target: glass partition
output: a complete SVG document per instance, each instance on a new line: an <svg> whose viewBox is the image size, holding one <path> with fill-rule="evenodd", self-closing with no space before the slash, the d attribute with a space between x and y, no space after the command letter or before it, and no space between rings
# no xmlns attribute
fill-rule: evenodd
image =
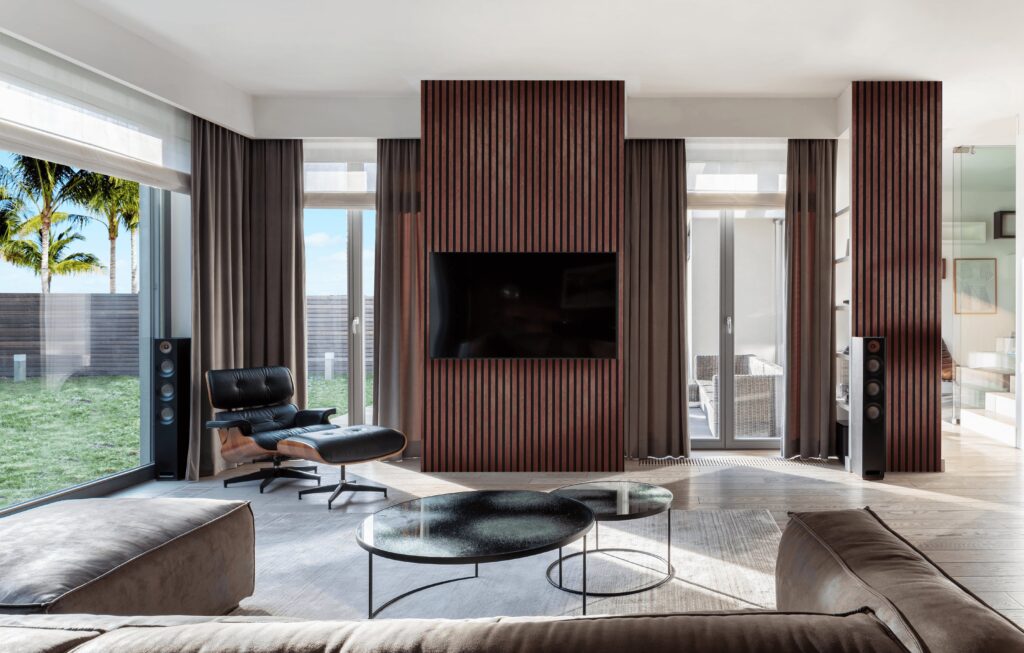
<svg viewBox="0 0 1024 653"><path fill-rule="evenodd" d="M944 219L943 228L942 296L943 376L944 417L961 423L963 432L989 436L1009 444L1015 444L1015 317L1016 313L1015 244L1015 148L995 146L984 147L964 146L955 148L953 157L951 209Z"/></svg>

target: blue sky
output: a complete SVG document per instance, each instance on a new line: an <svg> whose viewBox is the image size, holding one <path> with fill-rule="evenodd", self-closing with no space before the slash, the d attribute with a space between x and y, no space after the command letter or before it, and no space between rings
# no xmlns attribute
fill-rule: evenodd
<svg viewBox="0 0 1024 653"><path fill-rule="evenodd" d="M306 209L304 213L306 256L306 287L308 295L347 294L347 211L340 209ZM372 296L375 235L375 211L363 211L363 277L364 295Z"/></svg>
<svg viewBox="0 0 1024 653"><path fill-rule="evenodd" d="M340 209L306 209L304 213L307 275L307 293L312 295L347 294L347 211ZM53 277L51 293L108 293L108 274L105 268L101 273ZM0 260L0 292L18 292L35 293L40 291L40 280L31 270L17 267ZM75 251L89 252L97 256L103 266L108 266L109 246L105 227L100 222L90 221L78 231L86 238L75 243ZM375 232L375 211L363 211L363 232L364 294L372 296ZM117 239L117 291L125 293L130 292L130 235L124 230ZM8 166L13 156L8 152L0 152L0 164ZM85 209L73 207L61 207L65 211L87 214Z"/></svg>
<svg viewBox="0 0 1024 653"><path fill-rule="evenodd" d="M57 276L52 279L51 292L83 293L106 293L110 290L108 273L105 268L100 273L71 276ZM29 269L16 267L4 261L0 261L0 292L23 292L34 293L40 291L40 279ZM98 222L90 220L87 225L78 230L86 239L74 243L73 250L95 254L106 269L109 261L109 243L104 225ZM130 235L124 230L117 239L117 292L130 292L131 282L130 259ZM12 155L8 152L0 151L0 165L9 166L12 161ZM65 207L60 210L89 215L88 211L79 207Z"/></svg>

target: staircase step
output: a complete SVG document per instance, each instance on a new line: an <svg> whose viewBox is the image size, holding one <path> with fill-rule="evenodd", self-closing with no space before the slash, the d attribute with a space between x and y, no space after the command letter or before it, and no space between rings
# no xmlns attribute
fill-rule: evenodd
<svg viewBox="0 0 1024 653"><path fill-rule="evenodd" d="M1005 391L1009 388L1012 371L995 370L974 368L961 367L958 369L959 375L959 379L962 384L983 388L995 391Z"/></svg>
<svg viewBox="0 0 1024 653"><path fill-rule="evenodd" d="M1016 401L1014 393L1004 392L988 392L985 396L985 409L1011 419L1015 421L1016 415Z"/></svg>
<svg viewBox="0 0 1024 653"><path fill-rule="evenodd" d="M1016 431L1015 424L1013 419L985 409L966 408L961 410L961 430L992 438L998 442L1010 446L1016 446Z"/></svg>
<svg viewBox="0 0 1024 653"><path fill-rule="evenodd" d="M1015 366L1015 358L1013 354L1004 352L994 351L976 351L967 353L966 366L973 369L986 369L1011 372Z"/></svg>

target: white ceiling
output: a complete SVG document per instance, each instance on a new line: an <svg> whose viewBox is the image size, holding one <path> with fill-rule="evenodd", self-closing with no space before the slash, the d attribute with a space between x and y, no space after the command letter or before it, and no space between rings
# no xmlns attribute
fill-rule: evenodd
<svg viewBox="0 0 1024 653"><path fill-rule="evenodd" d="M170 2L127 0L77 0L79 4L251 95L400 95L417 93L421 79L584 78L625 79L629 96L688 96L835 97L855 79L936 79L944 81L946 126L1010 115L1024 110L1024 0L411 0L177 0Z"/></svg>

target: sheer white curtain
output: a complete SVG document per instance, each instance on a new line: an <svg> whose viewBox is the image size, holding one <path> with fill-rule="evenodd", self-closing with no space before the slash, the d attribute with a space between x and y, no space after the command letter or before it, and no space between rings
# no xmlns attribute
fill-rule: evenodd
<svg viewBox="0 0 1024 653"><path fill-rule="evenodd" d="M304 167L305 207L310 208L340 208L372 210L376 208L375 194L377 179L377 143L375 139L306 139L304 143Z"/></svg>
<svg viewBox="0 0 1024 653"><path fill-rule="evenodd" d="M0 148L138 181L145 184L181 192L189 192L191 127L189 114L161 101L6 35L0 34Z"/></svg>

